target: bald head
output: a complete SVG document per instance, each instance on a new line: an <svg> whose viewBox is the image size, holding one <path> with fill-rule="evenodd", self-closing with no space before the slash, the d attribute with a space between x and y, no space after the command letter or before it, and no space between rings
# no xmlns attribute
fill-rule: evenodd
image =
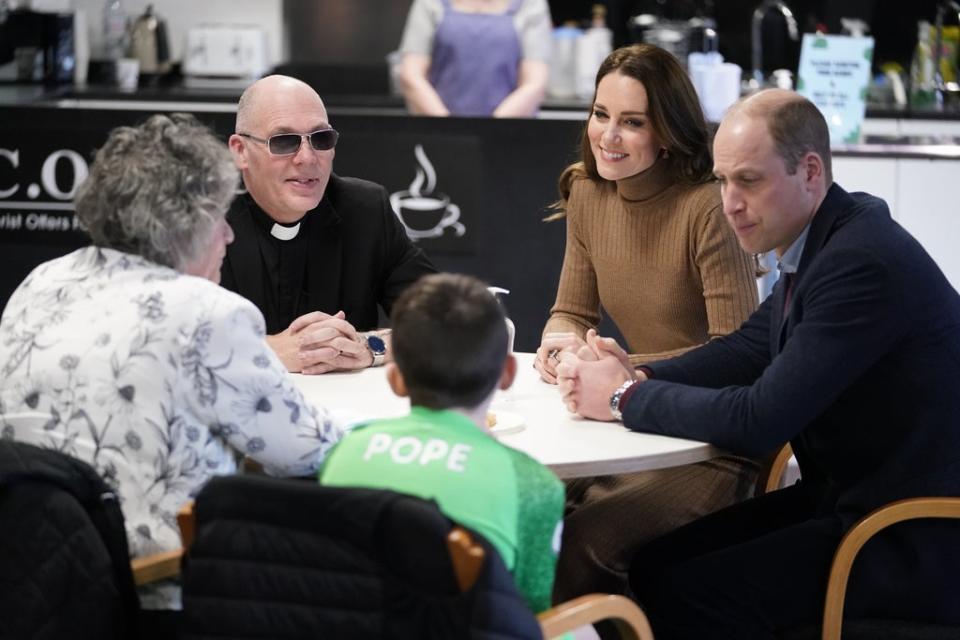
<svg viewBox="0 0 960 640"><path fill-rule="evenodd" d="M782 158L790 175L796 171L805 154L813 152L819 155L822 161L827 188L832 182L832 174L829 130L822 114L812 102L793 91L781 89L768 89L754 94L738 102L729 109L719 128L728 129L744 124L744 119L757 119L764 122L777 152Z"/></svg>
<svg viewBox="0 0 960 640"><path fill-rule="evenodd" d="M255 82L243 92L238 103L235 131L240 132L253 130L262 119L264 112L273 108L276 104L285 102L295 98L300 101L310 102L315 101L319 108L325 112L325 108L320 97L311 86L295 78L282 75L269 75Z"/></svg>
<svg viewBox="0 0 960 640"><path fill-rule="evenodd" d="M323 102L314 89L304 82L287 76L273 75L259 80L245 90L238 105L235 134L230 137L229 144L236 166L240 169L246 189L263 211L276 221L286 224L296 222L317 206L323 196L332 171L335 148L315 148L311 142L311 134L331 128ZM270 137L291 134L300 139L292 152L278 154L271 150Z"/></svg>
<svg viewBox="0 0 960 640"><path fill-rule="evenodd" d="M796 102L806 102L807 100L793 91L781 89L767 89L750 95L737 102L727 111L727 117L742 113L757 117L769 118L771 113L789 103Z"/></svg>

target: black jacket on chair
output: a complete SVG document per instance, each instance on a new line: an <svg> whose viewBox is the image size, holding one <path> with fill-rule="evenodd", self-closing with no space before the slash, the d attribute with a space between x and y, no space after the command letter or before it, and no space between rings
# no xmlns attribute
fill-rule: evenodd
<svg viewBox="0 0 960 640"><path fill-rule="evenodd" d="M196 536L183 570L184 608L183 638L292 638L329 639L346 638L421 639L438 638L513 639L542 637L537 621L524 602L496 551L478 536L487 554L478 582L468 593L460 594L450 563L445 540L452 524L433 503L391 491L326 487L307 482L235 475L213 479L196 498Z"/></svg>
<svg viewBox="0 0 960 640"><path fill-rule="evenodd" d="M129 555L122 514L115 495L89 465L61 453L7 440L0 440L0 607L0 639L59 640L63 638L100 640L135 638L138 602L129 563Z"/></svg>

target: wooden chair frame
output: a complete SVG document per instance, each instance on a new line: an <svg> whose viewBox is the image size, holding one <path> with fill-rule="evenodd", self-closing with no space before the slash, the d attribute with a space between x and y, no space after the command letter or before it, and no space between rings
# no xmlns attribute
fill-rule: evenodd
<svg viewBox="0 0 960 640"><path fill-rule="evenodd" d="M644 613L634 602L622 596L609 594L589 594L569 601L541 613L537 616L544 638L553 638L583 626L603 620L610 620L617 630L620 637L626 640L653 640L652 630ZM446 541L457 581L462 591L468 591L478 579L484 560L484 548L473 541L469 533L457 525L451 531Z"/></svg>
<svg viewBox="0 0 960 640"><path fill-rule="evenodd" d="M848 530L842 539L834 555L827 586L820 640L841 640L844 604L849 577L855 558L867 541L887 527L903 521L924 518L949 518L960 519L960 497L918 497L893 502L877 509L863 517ZM786 444L772 460L767 476L763 481L767 493L778 489L788 462L793 454L790 444Z"/></svg>
<svg viewBox="0 0 960 640"><path fill-rule="evenodd" d="M193 509L194 504L192 500L178 510L177 519L181 534L182 547L178 549L133 559L131 561L131 569L133 573L134 581L137 586L177 576L180 572L181 562L184 552L193 542L195 527L195 519Z"/></svg>
<svg viewBox="0 0 960 640"><path fill-rule="evenodd" d="M603 620L608 620L613 623L621 638L628 640L655 640L647 616L632 600L620 595L594 593L573 599L539 614L538 619L545 638L553 638L583 626Z"/></svg>
<svg viewBox="0 0 960 640"><path fill-rule="evenodd" d="M768 493L779 489L786 469L790 459L793 455L792 449L789 443L781 448L772 458L768 458L769 464L764 464L758 478L757 489L758 495Z"/></svg>
<svg viewBox="0 0 960 640"><path fill-rule="evenodd" d="M860 519L844 536L834 556L827 588L822 629L822 640L840 640L843 620L843 610L850 571L857 554L866 542L882 530L892 525L903 521L922 518L951 518L960 519L960 497L921 497L900 500L881 507Z"/></svg>

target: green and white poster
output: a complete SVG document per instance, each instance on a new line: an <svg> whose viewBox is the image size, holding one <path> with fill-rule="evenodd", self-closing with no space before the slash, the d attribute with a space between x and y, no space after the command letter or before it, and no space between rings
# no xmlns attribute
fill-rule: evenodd
<svg viewBox="0 0 960 640"><path fill-rule="evenodd" d="M862 123L864 119L874 43L873 38L814 34L805 34L803 38L797 86L797 91L818 106L827 121L832 145L859 142Z"/></svg>

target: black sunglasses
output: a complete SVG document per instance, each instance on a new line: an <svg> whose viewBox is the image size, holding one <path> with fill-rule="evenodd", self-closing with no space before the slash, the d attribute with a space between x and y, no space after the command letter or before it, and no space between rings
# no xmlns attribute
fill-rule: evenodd
<svg viewBox="0 0 960 640"><path fill-rule="evenodd" d="M266 145L269 152L273 155L290 155L298 152L303 138L309 138L311 146L314 150L329 150L334 148L340 135L333 128L329 128L305 134L291 133L277 134L264 139L245 133L237 133L241 136Z"/></svg>

